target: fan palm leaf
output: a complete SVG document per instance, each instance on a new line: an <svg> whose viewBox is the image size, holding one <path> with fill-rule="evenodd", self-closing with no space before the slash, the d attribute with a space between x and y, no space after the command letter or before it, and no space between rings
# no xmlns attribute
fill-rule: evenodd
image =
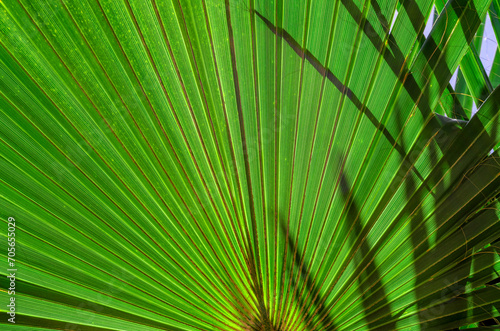
<svg viewBox="0 0 500 331"><path fill-rule="evenodd" d="M2 311L15 296L16 318L4 312L3 329L36 330L40 328L75 330L441 330L482 325L500 316L499 200L500 170L496 148L500 141L500 100L498 55L489 74L480 61L483 24L488 15L497 34L499 1L471 0L430 1L426 0L147 0L5 0L0 2L0 138L2 242L4 266L0 271L6 277L15 269L15 295L8 290L11 279L3 276ZM9 226L15 222L15 265L7 265ZM437 12L430 35L423 35L430 13ZM456 86L449 81L459 67Z"/></svg>

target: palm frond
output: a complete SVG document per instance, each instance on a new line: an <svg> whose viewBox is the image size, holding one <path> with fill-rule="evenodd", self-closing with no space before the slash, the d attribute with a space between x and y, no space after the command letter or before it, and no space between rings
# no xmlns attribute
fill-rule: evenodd
<svg viewBox="0 0 500 331"><path fill-rule="evenodd" d="M498 55L488 76L479 56L487 12L498 36L498 1L355 0L147 0L5 0L0 3L0 179L2 258L8 261L8 217L15 218L16 324L12 324L5 308L10 299L7 261L0 270L4 285L0 295L3 328L15 330L57 329L79 330L445 330L483 323L500 316L499 189L500 97ZM429 36L423 36L431 11L438 13ZM459 67L457 84L449 82ZM479 110L472 114L472 102Z"/></svg>

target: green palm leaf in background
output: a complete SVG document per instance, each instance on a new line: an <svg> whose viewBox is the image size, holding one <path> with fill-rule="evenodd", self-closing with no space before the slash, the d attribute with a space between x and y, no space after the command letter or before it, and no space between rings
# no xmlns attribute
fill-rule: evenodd
<svg viewBox="0 0 500 331"><path fill-rule="evenodd" d="M500 289L495 284L500 275L499 164L495 146L500 143L500 57L498 52L489 77L479 58L483 23L488 12L495 32L500 34L499 1L465 0L436 1L420 0L1 0L0 5L0 139L2 242L1 330L36 330L40 327L69 330L439 330L490 324L500 315ZM16 219L16 325L7 321L7 226L9 216ZM432 10L439 13L428 38L422 34ZM449 80L459 65L458 83L452 88ZM472 102L479 111L472 117Z"/></svg>

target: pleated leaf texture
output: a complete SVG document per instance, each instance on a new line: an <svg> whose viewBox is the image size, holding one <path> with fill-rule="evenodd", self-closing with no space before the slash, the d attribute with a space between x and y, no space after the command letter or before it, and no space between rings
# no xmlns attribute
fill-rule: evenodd
<svg viewBox="0 0 500 331"><path fill-rule="evenodd" d="M496 149L500 141L500 54L488 74L479 58L486 16L500 34L499 1L469 0L432 1L420 0L4 0L0 1L0 146L1 282L0 303L2 330L424 330L449 330L462 327L479 328L497 323L500 315L499 195L500 165ZM15 325L9 321L8 237L9 218L15 219ZM431 14L435 18L429 36L423 33ZM459 67L456 84L449 81Z"/></svg>

